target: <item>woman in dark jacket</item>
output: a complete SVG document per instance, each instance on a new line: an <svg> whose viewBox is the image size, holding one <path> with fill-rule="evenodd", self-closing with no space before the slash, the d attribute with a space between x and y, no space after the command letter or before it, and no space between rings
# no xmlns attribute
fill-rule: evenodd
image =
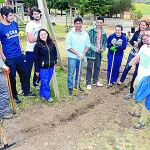
<svg viewBox="0 0 150 150"><path fill-rule="evenodd" d="M129 66L129 63L134 56L139 52L141 45L142 40L142 36L145 30L149 27L148 23L144 20L142 20L139 24L139 28L134 34L131 40L130 41L131 46L132 44L132 48L129 54L127 62L121 77L120 80L120 82L118 82L118 85L121 85L125 80L127 75L131 68L131 66ZM134 87L133 87L135 79L136 78L139 64L136 64L134 73L133 74L132 81L131 79L130 92L123 98L128 99L132 98L134 90Z"/></svg>
<svg viewBox="0 0 150 150"><path fill-rule="evenodd" d="M47 101L50 102L54 99L51 98L50 87L50 82L52 78L54 70L54 66L57 62L57 53L56 48L47 30L43 29L40 29L38 33L37 42L34 48L34 55L35 71L36 75L40 77L41 82L40 89L40 96L42 99Z"/></svg>

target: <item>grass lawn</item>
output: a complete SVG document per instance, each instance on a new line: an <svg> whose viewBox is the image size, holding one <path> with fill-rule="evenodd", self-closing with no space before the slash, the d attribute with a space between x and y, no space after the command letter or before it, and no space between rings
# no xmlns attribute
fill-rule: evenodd
<svg viewBox="0 0 150 150"><path fill-rule="evenodd" d="M143 15L150 15L150 5L149 4L139 3L135 3L135 5L136 9L141 11Z"/></svg>

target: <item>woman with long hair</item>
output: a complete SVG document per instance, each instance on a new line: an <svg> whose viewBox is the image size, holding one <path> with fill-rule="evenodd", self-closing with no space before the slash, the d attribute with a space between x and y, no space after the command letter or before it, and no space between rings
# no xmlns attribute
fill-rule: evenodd
<svg viewBox="0 0 150 150"><path fill-rule="evenodd" d="M40 87L40 97L44 100L50 102L52 102L53 99L51 97L50 86L50 82L52 78L54 70L54 66L57 62L57 53L55 45L50 37L50 36L47 30L43 29L40 29L38 33L37 41L35 46L34 47L34 53L35 71L36 75L40 77L41 82Z"/></svg>
<svg viewBox="0 0 150 150"><path fill-rule="evenodd" d="M129 66L129 63L134 56L135 58L135 56L139 51L142 44L141 45L142 41L142 36L144 32L149 26L149 25L145 20L141 20L143 21L140 21L139 25L139 29L135 32L131 40L130 41L131 46L132 44L132 48L129 54L127 62L121 77L119 83L118 81L118 85L121 85L125 80L127 75L131 68L131 66ZM131 82L130 89L129 93L123 98L128 99L132 98L134 90L134 86L133 86L135 79L136 78L139 64L136 64L134 73L133 74Z"/></svg>

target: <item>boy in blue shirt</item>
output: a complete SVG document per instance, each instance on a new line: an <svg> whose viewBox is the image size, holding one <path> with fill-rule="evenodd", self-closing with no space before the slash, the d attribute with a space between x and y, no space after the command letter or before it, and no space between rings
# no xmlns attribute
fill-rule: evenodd
<svg viewBox="0 0 150 150"><path fill-rule="evenodd" d="M32 92L31 94L30 91L29 86L29 82L27 79L27 70L26 63L24 55L21 50L20 41L18 36L19 30L17 23L14 20L14 10L9 6L5 6L1 8L2 23L1 21L0 26L0 40L2 47L2 49L1 54L5 63L10 69L10 77L12 92L14 98L17 104L21 102L18 97L18 93L16 87L16 70L19 75L23 92L24 92L24 96L33 96Z"/></svg>

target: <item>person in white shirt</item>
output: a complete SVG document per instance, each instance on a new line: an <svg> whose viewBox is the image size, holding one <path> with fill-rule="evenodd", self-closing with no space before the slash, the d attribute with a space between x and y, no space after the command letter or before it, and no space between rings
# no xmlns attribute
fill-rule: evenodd
<svg viewBox="0 0 150 150"><path fill-rule="evenodd" d="M26 60L28 72L28 80L30 80L31 76L32 69L34 61L34 47L36 43L38 32L42 27L41 20L41 13L40 9L34 6L34 7L31 8L30 18L31 20L26 26L27 43L26 52ZM35 88L38 87L39 78L37 77L35 73L34 72L33 81L33 85Z"/></svg>
<svg viewBox="0 0 150 150"><path fill-rule="evenodd" d="M150 73L150 29L146 29L148 30L144 32L144 36L148 37L147 38L146 44L143 45L140 50L138 54L133 58L129 64L130 66L138 63L139 61L139 66L138 70L137 81L138 86L136 90L135 97L136 102L138 102L138 104L136 108L135 112L129 112L129 114L135 117L140 116L138 123L133 127L136 129L142 129L145 125L148 116L150 111L150 101L149 94L150 94L149 90L150 80L149 81Z"/></svg>

